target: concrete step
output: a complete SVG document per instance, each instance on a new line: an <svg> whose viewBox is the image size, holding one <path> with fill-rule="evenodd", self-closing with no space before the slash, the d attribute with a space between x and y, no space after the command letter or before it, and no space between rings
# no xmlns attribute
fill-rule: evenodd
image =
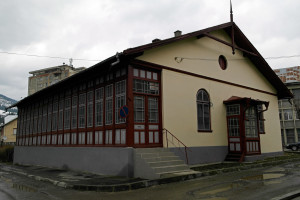
<svg viewBox="0 0 300 200"><path fill-rule="evenodd" d="M185 163L181 160L162 160L164 161L149 162L147 163L152 167L160 167L167 166L178 165L182 165Z"/></svg>
<svg viewBox="0 0 300 200"><path fill-rule="evenodd" d="M150 153L165 152L170 152L170 150L166 148L138 148L137 150L136 148L136 153Z"/></svg>
<svg viewBox="0 0 300 200"><path fill-rule="evenodd" d="M181 171L190 170L190 168L186 165L171 165L173 166L168 166L156 167L152 167L152 169L153 169L155 173L160 174L158 173L168 172L177 171Z"/></svg>
<svg viewBox="0 0 300 200"><path fill-rule="evenodd" d="M174 153L172 152L155 152L151 153L138 153L136 154L142 157L140 158L145 158L143 159L150 158L163 157L174 156Z"/></svg>
<svg viewBox="0 0 300 200"><path fill-rule="evenodd" d="M159 173L161 179L162 178L167 178L179 176L193 175L194 176L199 177L201 176L201 172L196 171L192 170L185 170L183 171L175 171L169 172Z"/></svg>
<svg viewBox="0 0 300 200"><path fill-rule="evenodd" d="M148 158L143 158L147 163L152 162L168 161L174 160L178 160L178 156L173 155L173 156L156 157Z"/></svg>

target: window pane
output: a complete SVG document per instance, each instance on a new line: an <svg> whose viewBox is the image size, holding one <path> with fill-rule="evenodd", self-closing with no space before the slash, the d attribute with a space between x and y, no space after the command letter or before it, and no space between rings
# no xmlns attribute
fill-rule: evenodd
<svg viewBox="0 0 300 200"><path fill-rule="evenodd" d="M71 115L70 117L71 111L71 99L69 98L67 99L65 99L65 104L64 119L64 128L65 130L70 129L70 119Z"/></svg>
<svg viewBox="0 0 300 200"><path fill-rule="evenodd" d="M210 104L209 97L206 91L204 90L199 90L196 97L197 101L197 116L198 126L198 130L210 130Z"/></svg>
<svg viewBox="0 0 300 200"><path fill-rule="evenodd" d="M87 99L88 103L87 101L87 127L92 127L93 125L93 92L88 92Z"/></svg>
<svg viewBox="0 0 300 200"><path fill-rule="evenodd" d="M86 116L85 117L86 113L86 94L84 93L85 94L80 94L79 97L79 112L78 116L79 120L78 118L79 122L78 127L81 128L85 128Z"/></svg>
<svg viewBox="0 0 300 200"><path fill-rule="evenodd" d="M157 123L159 122L158 111L158 98L153 98L149 97L148 100L148 112L149 120L148 118L149 123Z"/></svg>
<svg viewBox="0 0 300 200"><path fill-rule="evenodd" d="M78 104L77 100L77 96L73 96L72 99L72 122L71 120L72 125L72 129L76 129L77 127L77 102Z"/></svg>
<svg viewBox="0 0 300 200"><path fill-rule="evenodd" d="M123 81L117 82L115 86L115 116L115 120L117 124L121 123L125 123L125 118L121 118L119 114L119 111L122 106L126 105L126 82L125 80Z"/></svg>
<svg viewBox="0 0 300 200"><path fill-rule="evenodd" d="M113 116L113 85L108 85L107 87L106 85L105 92L105 96L106 94L105 99L106 99L105 102L105 124L108 125L112 124Z"/></svg>
<svg viewBox="0 0 300 200"><path fill-rule="evenodd" d="M142 122L146 121L144 119L145 114L144 111L144 97L139 96L135 96L134 99L134 122Z"/></svg>
<svg viewBox="0 0 300 200"><path fill-rule="evenodd" d="M103 100L104 92L103 88L98 88L100 89L95 90L95 126L102 126L103 124Z"/></svg>

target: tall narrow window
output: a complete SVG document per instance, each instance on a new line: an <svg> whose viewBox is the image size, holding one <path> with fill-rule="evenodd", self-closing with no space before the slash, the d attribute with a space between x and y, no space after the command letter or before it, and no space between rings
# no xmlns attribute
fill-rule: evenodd
<svg viewBox="0 0 300 200"><path fill-rule="evenodd" d="M95 90L95 126L102 126L103 124L103 100L104 92L103 88L100 88Z"/></svg>
<svg viewBox="0 0 300 200"><path fill-rule="evenodd" d="M80 94L79 97L79 116L78 114L79 122L78 127L81 128L85 128L86 118L86 94L84 93L82 94Z"/></svg>
<svg viewBox="0 0 300 200"><path fill-rule="evenodd" d="M57 131L57 119L58 107L58 103L57 101L53 103L53 107L52 122L52 131Z"/></svg>
<svg viewBox="0 0 300 200"><path fill-rule="evenodd" d="M258 105L257 107L258 113L259 129L259 133L261 134L265 133L265 129L264 122L265 121L263 113L263 107L262 105Z"/></svg>
<svg viewBox="0 0 300 200"><path fill-rule="evenodd" d="M77 102L78 104L77 96L73 96L72 99L72 118L71 125L72 129L76 129L77 127Z"/></svg>
<svg viewBox="0 0 300 200"><path fill-rule="evenodd" d="M113 85L108 85L107 87L106 85L105 92L105 124L107 125L111 125L113 121Z"/></svg>
<svg viewBox="0 0 300 200"><path fill-rule="evenodd" d="M47 126L46 128L47 122L47 105L44 105L43 108L43 116L42 121L43 119L42 124L42 131L43 133L47 131L46 130Z"/></svg>
<svg viewBox="0 0 300 200"><path fill-rule="evenodd" d="M211 130L210 123L210 101L208 93L203 89L200 89L197 94L197 115L198 127L198 131L209 131Z"/></svg>
<svg viewBox="0 0 300 200"><path fill-rule="evenodd" d="M117 82L115 85L115 120L116 124L123 123L125 123L125 118L121 118L119 115L119 111L122 106L126 105L126 82L124 79L123 81Z"/></svg>
<svg viewBox="0 0 300 200"><path fill-rule="evenodd" d="M93 125L93 91L89 92L87 94L87 127L92 127Z"/></svg>
<svg viewBox="0 0 300 200"><path fill-rule="evenodd" d="M145 117L144 119L145 114L144 97L142 96L134 96L134 122L142 123L145 122Z"/></svg>
<svg viewBox="0 0 300 200"><path fill-rule="evenodd" d="M64 101L62 98L59 102L59 109L58 118L59 116L58 123L58 130L62 130L63 128L63 115Z"/></svg>
<svg viewBox="0 0 300 200"><path fill-rule="evenodd" d="M47 128L47 132L51 132L51 127L52 129L51 125L52 113L52 103L49 103L48 106L48 119Z"/></svg>
<svg viewBox="0 0 300 200"><path fill-rule="evenodd" d="M40 103L39 107L39 111L38 126L38 133L41 133L42 131L42 123L43 115L42 114L43 110L42 103ZM23 116L23 120L24 122L24 118ZM23 126L22 127L23 129Z"/></svg>
<svg viewBox="0 0 300 200"><path fill-rule="evenodd" d="M149 123L157 123L159 122L158 115L159 117L158 112L158 98L152 98L152 97L150 98L149 96L148 101L148 119Z"/></svg>
<svg viewBox="0 0 300 200"><path fill-rule="evenodd" d="M64 118L64 129L66 130L70 129L70 119L71 109L70 111L71 107L71 98L67 98L66 100L65 98L65 103Z"/></svg>

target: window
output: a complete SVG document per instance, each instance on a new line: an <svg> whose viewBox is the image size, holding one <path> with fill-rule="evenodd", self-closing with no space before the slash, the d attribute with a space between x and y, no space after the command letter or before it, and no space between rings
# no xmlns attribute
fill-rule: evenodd
<svg viewBox="0 0 300 200"><path fill-rule="evenodd" d="M153 98L149 97L148 100L148 114L149 118L148 119L149 123L157 123L159 122L158 115L158 98Z"/></svg>
<svg viewBox="0 0 300 200"><path fill-rule="evenodd" d="M70 144L70 133L65 133L64 136L64 144L66 145Z"/></svg>
<svg viewBox="0 0 300 200"><path fill-rule="evenodd" d="M159 83L155 82L148 81L142 80L134 79L133 87L133 91L139 93L151 94L158 95L159 93Z"/></svg>
<svg viewBox="0 0 300 200"><path fill-rule="evenodd" d="M93 144L93 132L87 132L87 144Z"/></svg>
<svg viewBox="0 0 300 200"><path fill-rule="evenodd" d="M43 111L42 126L42 131L43 133L47 131L46 130L47 126L46 128L47 122L47 105L44 105L43 107Z"/></svg>
<svg viewBox="0 0 300 200"><path fill-rule="evenodd" d="M112 144L112 130L106 130L105 140L105 144Z"/></svg>
<svg viewBox="0 0 300 200"><path fill-rule="evenodd" d="M142 96L134 96L134 122L142 123L146 120L144 118L145 114L144 99L144 97Z"/></svg>
<svg viewBox="0 0 300 200"><path fill-rule="evenodd" d="M81 128L85 128L86 112L86 94L84 93L82 94L80 94L79 97L79 112L78 117L79 119L78 118L79 122L78 127Z"/></svg>
<svg viewBox="0 0 300 200"><path fill-rule="evenodd" d="M115 120L116 124L125 123L125 118L121 118L119 114L119 111L122 106L126 105L126 82L124 79L123 81L117 82L115 85Z"/></svg>
<svg viewBox="0 0 300 200"><path fill-rule="evenodd" d="M71 125L72 129L76 129L77 127L77 96L73 96L72 99L72 116Z"/></svg>
<svg viewBox="0 0 300 200"><path fill-rule="evenodd" d="M77 133L72 133L71 138L71 144L75 145L76 143L77 145Z"/></svg>
<svg viewBox="0 0 300 200"><path fill-rule="evenodd" d="M103 144L103 131L95 131L95 144Z"/></svg>
<svg viewBox="0 0 300 200"><path fill-rule="evenodd" d="M58 123L58 130L62 130L63 128L63 113L64 101L62 98L59 102L59 109L58 118L59 116Z"/></svg>
<svg viewBox="0 0 300 200"><path fill-rule="evenodd" d="M95 126L102 126L103 124L103 100L104 92L103 88L100 88L95 90Z"/></svg>
<svg viewBox="0 0 300 200"><path fill-rule="evenodd" d="M48 117L47 128L47 132L51 132L51 127L52 129L51 125L52 113L52 103L51 103L49 104L48 105Z"/></svg>
<svg viewBox="0 0 300 200"><path fill-rule="evenodd" d="M113 85L108 85L107 87L106 85L105 92L105 124L108 125L112 124L113 116Z"/></svg>
<svg viewBox="0 0 300 200"><path fill-rule="evenodd" d="M15 127L13 130L13 135L16 135L17 133L17 129Z"/></svg>
<svg viewBox="0 0 300 200"><path fill-rule="evenodd" d="M39 107L39 111L38 126L38 133L41 133L42 129L42 118L43 120L42 116L44 116L42 114L43 108L41 103ZM23 116L23 120L24 122L24 118ZM23 129L23 126L22 127Z"/></svg>
<svg viewBox="0 0 300 200"><path fill-rule="evenodd" d="M264 116L262 110L263 112L263 107L262 105L258 105L257 107L258 113L259 129L259 133L265 133L265 129L264 122L265 121Z"/></svg>
<svg viewBox="0 0 300 200"><path fill-rule="evenodd" d="M80 132L78 135L78 144L85 144L85 132Z"/></svg>
<svg viewBox="0 0 300 200"><path fill-rule="evenodd" d="M209 131L211 130L210 125L210 101L208 93L203 89L200 89L197 94L197 115L198 127L198 131Z"/></svg>
<svg viewBox="0 0 300 200"><path fill-rule="evenodd" d="M53 108L52 121L52 131L56 131L57 129L57 120L58 106L58 102L54 102L53 104Z"/></svg>
<svg viewBox="0 0 300 200"><path fill-rule="evenodd" d="M116 129L115 134L115 144L126 144L126 129Z"/></svg>
<svg viewBox="0 0 300 200"><path fill-rule="evenodd" d="M93 127L93 91L89 92L87 94L87 127Z"/></svg>
<svg viewBox="0 0 300 200"><path fill-rule="evenodd" d="M71 100L72 99L68 98L66 100L65 98L65 103L64 118L64 129L66 130L70 129L70 119L71 115L70 117L71 111Z"/></svg>
<svg viewBox="0 0 300 200"><path fill-rule="evenodd" d="M284 112L284 120L293 120L293 113L292 109L287 109L283 110Z"/></svg>
<svg viewBox="0 0 300 200"><path fill-rule="evenodd" d="M245 134L247 138L257 138L258 136L257 126L256 109L253 105L246 110L245 117Z"/></svg>

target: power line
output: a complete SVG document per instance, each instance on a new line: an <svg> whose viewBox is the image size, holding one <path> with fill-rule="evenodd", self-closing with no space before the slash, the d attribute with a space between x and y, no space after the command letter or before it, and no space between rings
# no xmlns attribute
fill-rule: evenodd
<svg viewBox="0 0 300 200"><path fill-rule="evenodd" d="M23 56L36 57L43 58L60 59L70 59L70 58L55 56L49 56L32 54L18 53L12 52L0 51L0 54L2 54L16 55ZM215 61L218 59L200 58L195 58L179 57L175 57L176 62L180 62L185 59L188 60L198 60L211 61ZM300 55L291 55L287 56L284 56L268 57L263 58L267 60L278 59L284 59L300 57ZM73 58L73 60L86 61L96 62L100 62L102 60L93 59L89 59ZM243 59L227 59L230 60L245 60Z"/></svg>
<svg viewBox="0 0 300 200"><path fill-rule="evenodd" d="M28 54L23 53L7 52L3 51L1 52L0 53L3 54L15 55L24 56L35 57L44 58L59 59L71 59L69 58L64 57L52 56L46 56L42 55ZM73 60L88 61L102 61L100 60L84 59L77 58L72 58Z"/></svg>

